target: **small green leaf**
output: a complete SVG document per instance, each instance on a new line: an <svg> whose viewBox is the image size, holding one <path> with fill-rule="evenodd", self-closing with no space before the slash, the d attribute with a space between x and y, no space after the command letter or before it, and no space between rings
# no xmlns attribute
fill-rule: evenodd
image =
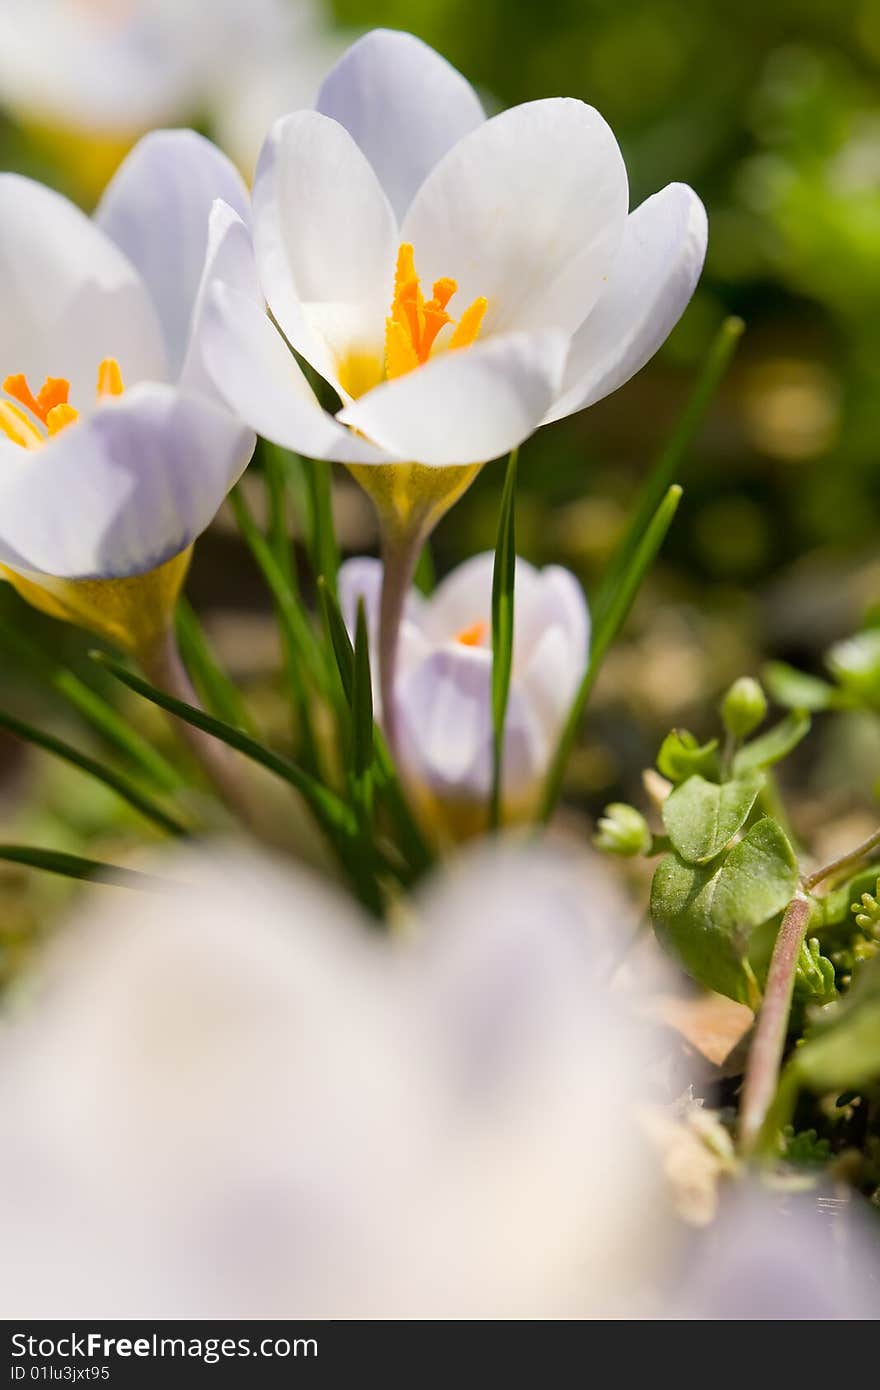
<svg viewBox="0 0 880 1390"><path fill-rule="evenodd" d="M880 705L880 627L870 628L836 644L828 653L826 660L829 669L846 693L868 707L874 708Z"/></svg>
<svg viewBox="0 0 880 1390"><path fill-rule="evenodd" d="M718 862L709 866L688 864L676 853L666 855L655 872L651 893L651 913L660 943L677 956L694 980L743 1003L751 1003L750 978L745 963L753 930L783 911L798 887L798 871L795 857L781 828L768 817L760 821Z"/></svg>
<svg viewBox="0 0 880 1390"><path fill-rule="evenodd" d="M702 745L688 730L672 730L665 738L658 753L656 765L661 774L676 785L697 773L710 781L716 781L720 773L720 759L718 755L718 739L713 739Z"/></svg>
<svg viewBox="0 0 880 1390"><path fill-rule="evenodd" d="M848 992L835 1004L822 1014L794 1055L790 1067L800 1083L817 1092L848 1089L858 1090L880 1079L880 955L864 965Z"/></svg>
<svg viewBox="0 0 880 1390"><path fill-rule="evenodd" d="M674 848L685 861L692 863L706 863L718 855L745 824L764 783L763 774L756 773L719 784L709 782L697 774L692 776L669 795L663 804L662 813L663 822Z"/></svg>
<svg viewBox="0 0 880 1390"><path fill-rule="evenodd" d="M734 758L733 769L735 776L741 776L771 766L785 758L805 737L811 726L811 717L805 710L793 711L778 724L759 737L742 747Z"/></svg>
<svg viewBox="0 0 880 1390"><path fill-rule="evenodd" d="M796 710L819 711L833 707L837 699L837 692L831 684L820 678L800 671L780 660L766 663L762 670L762 678L773 699L781 706Z"/></svg>
<svg viewBox="0 0 880 1390"><path fill-rule="evenodd" d="M501 503L493 572L492 597L492 654L493 770L490 815L490 824L497 829L500 822L504 730L511 677L514 629L514 599L516 556L515 523L515 502L518 450L513 450L509 457Z"/></svg>

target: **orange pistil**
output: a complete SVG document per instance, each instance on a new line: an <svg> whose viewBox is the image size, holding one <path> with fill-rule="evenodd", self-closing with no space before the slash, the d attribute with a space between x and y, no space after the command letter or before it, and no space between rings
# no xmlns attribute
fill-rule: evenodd
<svg viewBox="0 0 880 1390"><path fill-rule="evenodd" d="M404 242L399 249L395 274L394 295L390 316L386 319L385 358L386 377L391 379L407 373L428 360L439 333L446 325L455 322L447 312L447 305L458 289L455 279L444 277L434 283L431 300L425 301L415 267L413 245ZM488 301L480 296L464 311L449 341L448 348L459 348L471 345L477 339Z"/></svg>
<svg viewBox="0 0 880 1390"><path fill-rule="evenodd" d="M47 377L38 393L34 395L24 373L6 376L1 388L19 404L0 400L0 431L15 444L28 449L38 448L49 439L79 419L79 413L68 401L70 387L67 379ZM121 395L124 387L118 362L111 357L100 362L97 379L97 394L99 399L111 395ZM46 433L42 432L38 425L44 426Z"/></svg>
<svg viewBox="0 0 880 1390"><path fill-rule="evenodd" d="M488 632L488 624L482 620L477 620L473 624L459 632L454 639L459 644L471 647L481 646Z"/></svg>

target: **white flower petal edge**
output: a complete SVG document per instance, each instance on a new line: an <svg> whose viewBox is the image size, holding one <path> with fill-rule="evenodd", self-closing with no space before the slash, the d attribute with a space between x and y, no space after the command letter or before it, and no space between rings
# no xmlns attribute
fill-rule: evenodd
<svg viewBox="0 0 880 1390"><path fill-rule="evenodd" d="M63 432L42 450L4 449L0 469L0 563L60 578L118 578L148 571L186 548L208 525L253 452L254 435L227 411L202 397L168 385L142 382Z"/></svg>
<svg viewBox="0 0 880 1390"><path fill-rule="evenodd" d="M193 309L189 344L180 377L180 384L214 398L220 396L205 364L203 340L206 316L214 284L221 284L247 297L262 312L263 300L259 285L250 230L236 211L219 198L213 205L210 212L204 266Z"/></svg>
<svg viewBox="0 0 880 1390"><path fill-rule="evenodd" d="M190 130L166 130L149 133L133 148L109 184L95 214L95 222L118 245L142 276L162 322L172 378L179 376L187 351L195 301L205 266L209 216L214 201L220 197L246 222L249 217L249 198L243 180L230 161L210 141Z"/></svg>
<svg viewBox="0 0 880 1390"><path fill-rule="evenodd" d="M201 335L202 356L207 370L225 401L268 440L312 458L351 463L373 464L400 461L393 455L377 449L337 423L334 417L322 409L291 352L262 309L245 294L218 283L210 291L202 318Z"/></svg>
<svg viewBox="0 0 880 1390"><path fill-rule="evenodd" d="M417 193L402 225L401 240L414 245L417 267L426 285L443 276L452 276L458 284L456 302L465 305L482 295L490 301L480 338L495 332L556 328L571 334L579 327L601 293L624 234L628 202L627 174L617 142L605 120L592 108L573 98L555 98L523 104L495 116L459 141L434 168Z"/></svg>
<svg viewBox="0 0 880 1390"><path fill-rule="evenodd" d="M675 182L649 198L628 217L622 248L612 267L607 288L572 341L562 395L547 416L547 422L567 416L596 402L620 387L645 365L673 330L693 294L703 266L707 247L708 227L705 210L698 196L687 186Z"/></svg>
<svg viewBox="0 0 880 1390"><path fill-rule="evenodd" d="M80 410L90 409L95 396L97 368L102 358L117 358L127 385L145 379L164 380L168 370L159 321L140 275L111 239L68 199L34 181L15 174L1 174L0 179L0 298L4 307L0 327L0 379L21 371L39 385L47 374L65 377L71 384L71 402Z"/></svg>
<svg viewBox="0 0 880 1390"><path fill-rule="evenodd" d="M559 390L567 352L567 337L561 333L548 332L539 334L513 333L478 342L471 347L437 354L420 368L378 386L339 412L338 420L365 434L379 446L402 459L410 459L429 466L450 466L483 463L516 448L537 427Z"/></svg>
<svg viewBox="0 0 880 1390"><path fill-rule="evenodd" d="M318 111L338 121L351 134L371 164L398 218L402 219L417 189L440 158L463 136L486 120L482 106L471 84L441 56L412 34L381 29L370 32L352 45L324 80L316 103Z"/></svg>
<svg viewBox="0 0 880 1390"><path fill-rule="evenodd" d="M265 297L288 342L346 397L338 379L339 359L355 349L383 356L385 318L391 303L398 236L395 216L372 168L350 134L335 121L317 112L303 111L284 117L272 127L259 159L253 194L253 221L256 256Z"/></svg>

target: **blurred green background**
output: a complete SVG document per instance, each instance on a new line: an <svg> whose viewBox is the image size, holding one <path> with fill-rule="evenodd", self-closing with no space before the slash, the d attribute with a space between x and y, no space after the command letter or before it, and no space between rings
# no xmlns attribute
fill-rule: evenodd
<svg viewBox="0 0 880 1390"><path fill-rule="evenodd" d="M710 248L704 279L684 319L655 361L621 391L585 414L541 432L522 451L519 550L537 563L560 562L576 570L589 590L622 527L639 480L672 428L718 324L728 312L743 316L747 331L683 476L685 498L662 558L599 685L571 776L572 799L593 815L611 795L638 796L638 777L669 725L683 722L702 734L713 726L712 702L732 678L776 656L819 670L824 648L859 625L880 589L876 541L880 503L877 432L880 357L880 0L479 0L336 0L326 18L346 34L379 25L411 29L440 50L480 88L490 109L561 93L596 104L620 139L630 174L633 205L672 179L693 184L709 210ZM229 526L222 520L200 546L189 590L228 660L272 720L273 647L267 601ZM875 717L829 718L795 767L796 816L808 835L842 813L868 813L880 767L880 738ZM95 831L81 781L59 793L51 769L34 772L20 750L7 749L7 808L47 817L87 835ZM435 552L439 571L493 542L501 477L490 467L436 533ZM9 117L0 130L1 162L70 186L63 151L31 142ZM374 539L368 514L340 477L340 527L349 549L369 548ZM75 656L87 643L23 611L11 594L2 594L3 611ZM48 700L9 664L3 679L39 713ZM195 110L190 118L209 129L210 118ZM104 803L93 815L105 827Z"/></svg>

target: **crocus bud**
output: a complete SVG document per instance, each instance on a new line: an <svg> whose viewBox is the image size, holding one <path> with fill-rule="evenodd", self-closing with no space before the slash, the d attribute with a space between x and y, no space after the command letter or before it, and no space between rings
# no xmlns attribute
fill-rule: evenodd
<svg viewBox="0 0 880 1390"><path fill-rule="evenodd" d="M745 738L763 721L767 712L767 701L761 685L752 677L740 677L730 687L724 697L721 706L722 720L727 731L736 738Z"/></svg>
<svg viewBox="0 0 880 1390"><path fill-rule="evenodd" d="M653 838L646 820L636 808L624 803L613 803L606 807L604 816L599 819L597 833L594 838L595 847L605 852L628 857L649 853Z"/></svg>

